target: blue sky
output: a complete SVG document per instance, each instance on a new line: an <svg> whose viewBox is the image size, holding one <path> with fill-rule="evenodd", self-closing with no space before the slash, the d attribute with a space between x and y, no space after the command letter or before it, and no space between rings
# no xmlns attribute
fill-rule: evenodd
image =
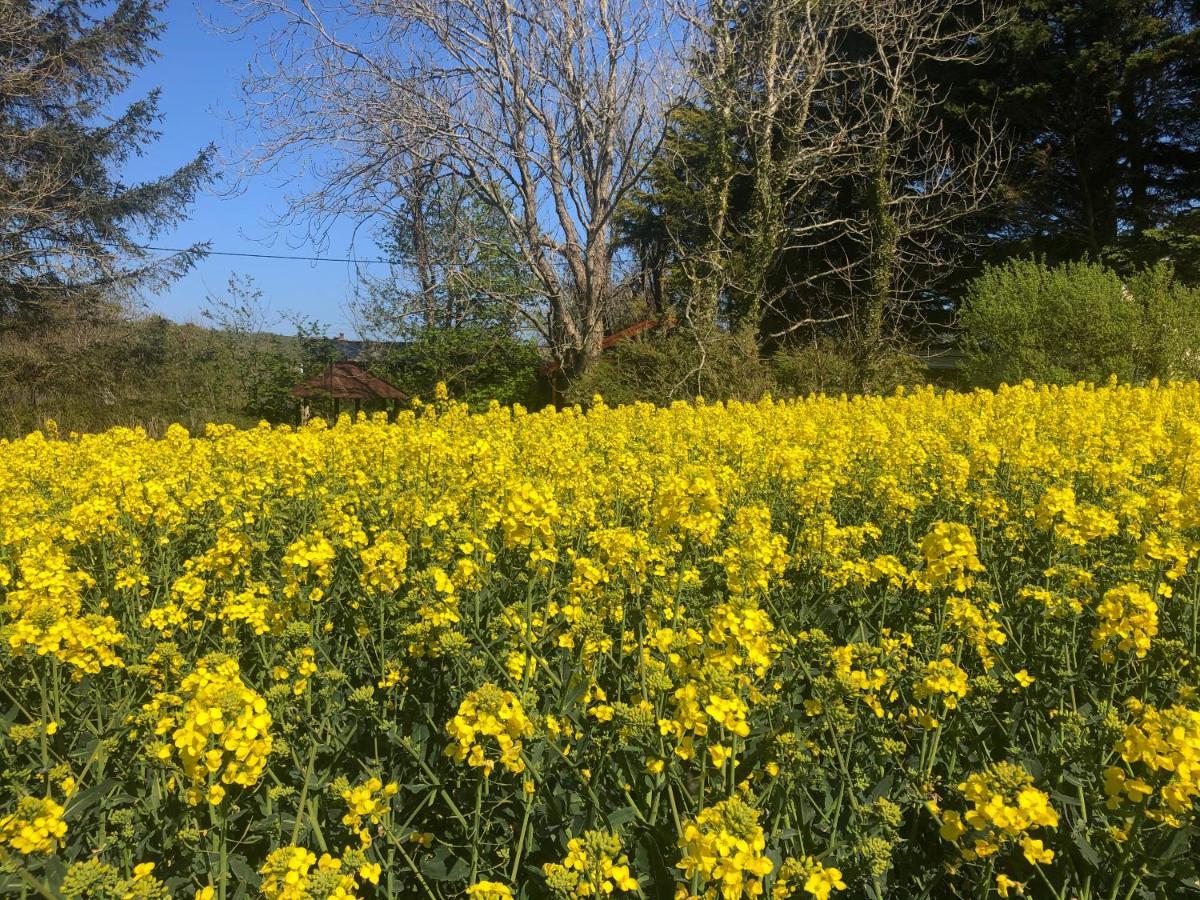
<svg viewBox="0 0 1200 900"><path fill-rule="evenodd" d="M202 20L202 15L228 19L228 12L213 0L168 0L165 34L157 46L162 56L139 73L127 96L131 98L161 87L162 138L128 166L124 175L129 182L153 178L188 162L201 147L216 142L223 160L256 135L240 130L240 78L253 52L250 43L213 32ZM197 321L209 295L224 293L231 272L252 276L275 312L294 311L327 324L330 333L354 333L346 308L359 278L354 265L334 262L319 263L210 256L165 293L145 297L147 307L177 321ZM316 248L304 238L303 228L278 229L271 220L284 210L287 172L252 178L243 192L231 197L218 189L205 191L197 200L186 223L155 238L155 246L180 247L198 241L210 240L214 250L333 257L375 258L382 255L364 230L353 236L353 222L339 222L333 227L326 247Z"/></svg>

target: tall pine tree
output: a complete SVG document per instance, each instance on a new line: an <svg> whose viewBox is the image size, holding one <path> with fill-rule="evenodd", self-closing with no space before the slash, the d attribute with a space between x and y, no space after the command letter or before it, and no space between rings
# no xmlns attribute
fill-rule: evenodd
<svg viewBox="0 0 1200 900"><path fill-rule="evenodd" d="M124 183L121 171L126 162L158 137L157 90L114 113L111 109L131 82L134 73L157 55L152 45L164 29L159 16L165 4L156 0L0 0L0 329L37 329L60 317L86 316L123 293L177 276L192 264L204 248L199 246L158 263L137 246L136 237L148 238L182 219L198 188L210 179L213 148L207 148L177 171L143 183Z"/></svg>
<svg viewBox="0 0 1200 900"><path fill-rule="evenodd" d="M1200 216L1200 7L1196 0L1003 0L1010 18L994 38L994 51L984 70L960 71L960 83L979 103L996 108L1017 151L1009 175L1011 203L995 226L997 256L1034 252L1054 262L1088 256L1131 268L1167 255L1184 271L1200 264Z"/></svg>

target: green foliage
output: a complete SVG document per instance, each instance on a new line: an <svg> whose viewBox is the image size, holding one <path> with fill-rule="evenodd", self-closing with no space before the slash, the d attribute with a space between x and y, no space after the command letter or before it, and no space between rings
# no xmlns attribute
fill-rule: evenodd
<svg viewBox="0 0 1200 900"><path fill-rule="evenodd" d="M1140 316L1117 274L1095 263L1069 263L1055 268L1037 260L1018 260L989 269L970 285L961 313L968 380L978 384L1013 383L1026 379L1055 383L1068 383L1080 379L1100 381L1114 374L1121 378L1133 377L1137 326Z"/></svg>
<svg viewBox="0 0 1200 900"><path fill-rule="evenodd" d="M535 282L523 263L501 212L478 201L460 181L412 184L401 210L389 221L381 242L394 266L386 276L368 281L358 311L366 332L387 340L421 340L419 332L430 329L470 328L516 332L525 323L518 310L535 311L538 296Z"/></svg>
<svg viewBox="0 0 1200 900"><path fill-rule="evenodd" d="M992 38L992 58L982 67L950 66L937 74L965 107L996 109L1014 146L1008 184L1011 203L1000 211L993 232L1001 238L990 257L997 262L1015 254L1042 253L1052 262L1090 257L1103 258L1124 274L1162 257L1163 237L1196 235L1196 221L1186 222L1200 188L1200 107L1195 101L1200 84L1200 10L1192 0L1006 0L998 5L1006 18Z"/></svg>
<svg viewBox="0 0 1200 900"><path fill-rule="evenodd" d="M1120 271L1126 272L1167 261L1173 268L1177 278L1186 284L1200 286L1200 207L1179 216L1166 225L1142 231L1126 240L1105 255L1105 260Z"/></svg>
<svg viewBox="0 0 1200 900"><path fill-rule="evenodd" d="M902 386L906 387L921 384L925 379L925 370L916 355L901 348L880 348L864 363L846 342L822 337L812 343L780 350L770 360L780 395L785 396L805 396L811 394L835 395L864 393L887 394Z"/></svg>
<svg viewBox="0 0 1200 900"><path fill-rule="evenodd" d="M515 245L502 211L481 203L461 181L454 179L422 186L391 221L382 245L406 278L386 278L371 284L372 295L365 311L371 324L384 332L406 333L416 327L449 328L471 325L516 327L514 310L532 304L536 286Z"/></svg>
<svg viewBox="0 0 1200 900"><path fill-rule="evenodd" d="M294 422L296 407L288 392L300 377L305 339L266 333L246 333L173 323L159 316L127 318L114 309L107 314L42 328L33 336L0 333L0 435L17 436L38 429L50 418L58 422L62 431L97 431L116 425L144 427L159 435L174 421L197 433L210 421L249 426L263 419L273 422Z"/></svg>
<svg viewBox="0 0 1200 900"><path fill-rule="evenodd" d="M752 336L748 332L730 333L716 328L705 337L681 328L618 344L608 351L588 374L569 386L565 394L568 402L586 404L598 393L609 406L642 401L660 404L701 397L711 401L735 400L754 401L768 394L778 397L799 397L815 394L888 394L903 386L917 386L926 380L926 369L912 349L899 346L878 348L866 356L849 340L822 336L810 344L784 347L765 359L759 354Z"/></svg>
<svg viewBox="0 0 1200 900"><path fill-rule="evenodd" d="M736 281L749 251L746 240L735 228L721 238L726 242L718 251L715 230L724 214L740 222L752 216L746 182L748 161L743 137L723 129L718 115L706 105L687 104L671 111L666 119L663 148L649 166L645 187L631 195L618 210L617 228L623 243L632 250L651 287L651 301L656 309L685 305L691 294L708 288L722 294L713 300L723 318L734 319L745 310L745 298L737 296L737 292L721 285Z"/></svg>
<svg viewBox="0 0 1200 900"><path fill-rule="evenodd" d="M383 243L395 265L389 276L370 282L359 310L367 332L381 339L369 348L366 359L372 371L418 398L431 399L439 382L445 383L451 396L479 409L494 401L504 404L540 405L545 400L536 370L543 360L535 344L521 334L518 310L532 308L537 293L500 212L481 203L459 180L420 182L409 184L403 207L391 221Z"/></svg>
<svg viewBox="0 0 1200 900"><path fill-rule="evenodd" d="M162 260L151 260L138 243L183 220L197 190L212 179L213 147L203 150L179 170L136 184L126 184L121 173L130 158L142 154L159 135L158 92L120 104L137 71L156 57L152 44L161 36L163 2L124 0L0 0L0 256L0 432L11 434L35 428L48 416L60 416L67 427L100 428L117 423L154 422L159 415L190 422L224 413L214 378L195 378L199 369L213 368L220 351L196 330L181 328L156 317L134 321L127 316L127 302L141 289L160 287L190 268L204 248L196 246ZM195 348L187 368L176 364Z"/></svg>
<svg viewBox="0 0 1200 900"><path fill-rule="evenodd" d="M196 246L165 261L151 262L135 242L182 220L197 190L212 178L212 146L177 171L139 184L124 184L120 173L126 162L158 137L157 90L121 108L118 104L137 70L156 57L152 45L163 30L158 17L166 3L128 0L60 0L0 0L0 155L5 169L0 182L0 327L30 326L82 311L89 303L145 285L160 284L188 269L203 249Z"/></svg>
<svg viewBox="0 0 1200 900"><path fill-rule="evenodd" d="M338 358L338 351L333 341L325 336L322 326L305 320L295 320L296 340L288 340L273 332L284 320L273 315L260 290L249 276L234 274L229 278L226 294L210 296L203 315L217 326L220 334L221 362L227 371L225 378L229 383L228 403L241 413L256 420L276 422L288 421L294 417L296 403L289 393L303 372L316 370Z"/></svg>
<svg viewBox="0 0 1200 900"><path fill-rule="evenodd" d="M702 397L708 400L756 400L775 389L769 370L760 359L752 335L733 334L717 329L703 335L679 329L621 342L606 352L591 370L568 386L564 393L568 402L586 404L598 393L609 406L644 401L659 404Z"/></svg>
<svg viewBox="0 0 1200 900"><path fill-rule="evenodd" d="M1114 271L1100 264L1087 262L1048 266L1044 261L1025 259L990 268L970 285L961 314L967 379L983 386L1029 379L1040 382L1067 383L1078 380L1101 381L1113 375L1123 379L1177 376L1194 370L1193 359L1200 342L1200 294L1177 284L1168 266L1143 271L1125 284Z"/></svg>
<svg viewBox="0 0 1200 900"><path fill-rule="evenodd" d="M441 381L446 384L450 396L463 401L475 408L485 408L492 400L505 405L518 403L528 406L542 405L542 388L536 371L543 360L536 345L499 327L465 326L456 328L428 328L415 330L409 341L373 349L370 354L371 370L411 394L428 400L433 397L436 385Z"/></svg>
<svg viewBox="0 0 1200 900"><path fill-rule="evenodd" d="M1200 283L1200 142L1200 51L1199 8L1188 0L1001 0L986 23L979 18L983 4L957 6L946 24L984 29L988 58L929 61L920 74L932 100L912 104L935 120L953 155L967 154L977 139L976 123L995 115L1011 150L1002 203L987 204L953 224L918 232L907 245L895 243L887 218L864 216L873 195L866 171L832 155L812 155L812 164L825 174L821 190L805 189L803 167L796 179L763 180L767 195L753 188L757 159L748 113L705 94L675 110L667 121L663 152L649 167L646 186L621 209L619 232L644 269L643 281L659 309L688 302L716 310L719 320L731 326L769 295L763 335L785 328L789 320L861 314L866 273L878 279L875 294L900 290L925 318L936 318L948 298L956 302L982 266L1035 252L1052 262L1099 258L1125 276L1167 259L1184 283ZM771 172L805 140L819 148L825 112L818 101L818 113L804 124L784 113L771 139ZM927 129L920 129L906 152L903 135L889 135L884 176L927 159ZM803 239L784 241L763 257L756 236L772 202L782 229L802 227ZM757 22L775 21L753 5L717 8L713 15L748 16L733 27L752 38ZM710 51L693 61L709 89L722 85ZM848 219L864 224L856 236L813 225ZM852 64L862 50L851 37L839 48L839 62ZM864 109L863 131L868 133L881 113ZM900 177L890 187L893 201L913 179ZM751 80L737 88L751 94L763 86ZM855 76L837 68L850 93ZM883 253L890 243L902 252Z"/></svg>
<svg viewBox="0 0 1200 900"><path fill-rule="evenodd" d="M1129 291L1141 305L1143 318L1139 336L1138 356L1140 376L1164 379L1200 378L1200 288L1186 286L1176 279L1174 269L1168 264L1160 264L1137 274L1129 280Z"/></svg>

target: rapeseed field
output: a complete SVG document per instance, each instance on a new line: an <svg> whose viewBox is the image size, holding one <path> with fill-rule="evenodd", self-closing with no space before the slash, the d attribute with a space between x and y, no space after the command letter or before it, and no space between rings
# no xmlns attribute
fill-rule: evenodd
<svg viewBox="0 0 1200 900"><path fill-rule="evenodd" d="M1047 388L718 405L471 412L445 400L385 419L245 430L214 426L195 438L177 426L157 441L134 429L64 437L52 429L0 445L0 886L3 896L94 898L610 897L701 898L1185 897L1197 894L1200 723L1197 554L1200 549L1200 384Z"/></svg>

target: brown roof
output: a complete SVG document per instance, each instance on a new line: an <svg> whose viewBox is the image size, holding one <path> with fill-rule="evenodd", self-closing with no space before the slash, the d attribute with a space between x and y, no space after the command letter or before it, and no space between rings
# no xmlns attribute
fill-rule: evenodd
<svg viewBox="0 0 1200 900"><path fill-rule="evenodd" d="M408 400L410 395L392 385L370 374L354 362L343 361L330 364L321 373L302 382L291 389L291 395L298 398L327 397L337 399L375 399Z"/></svg>

